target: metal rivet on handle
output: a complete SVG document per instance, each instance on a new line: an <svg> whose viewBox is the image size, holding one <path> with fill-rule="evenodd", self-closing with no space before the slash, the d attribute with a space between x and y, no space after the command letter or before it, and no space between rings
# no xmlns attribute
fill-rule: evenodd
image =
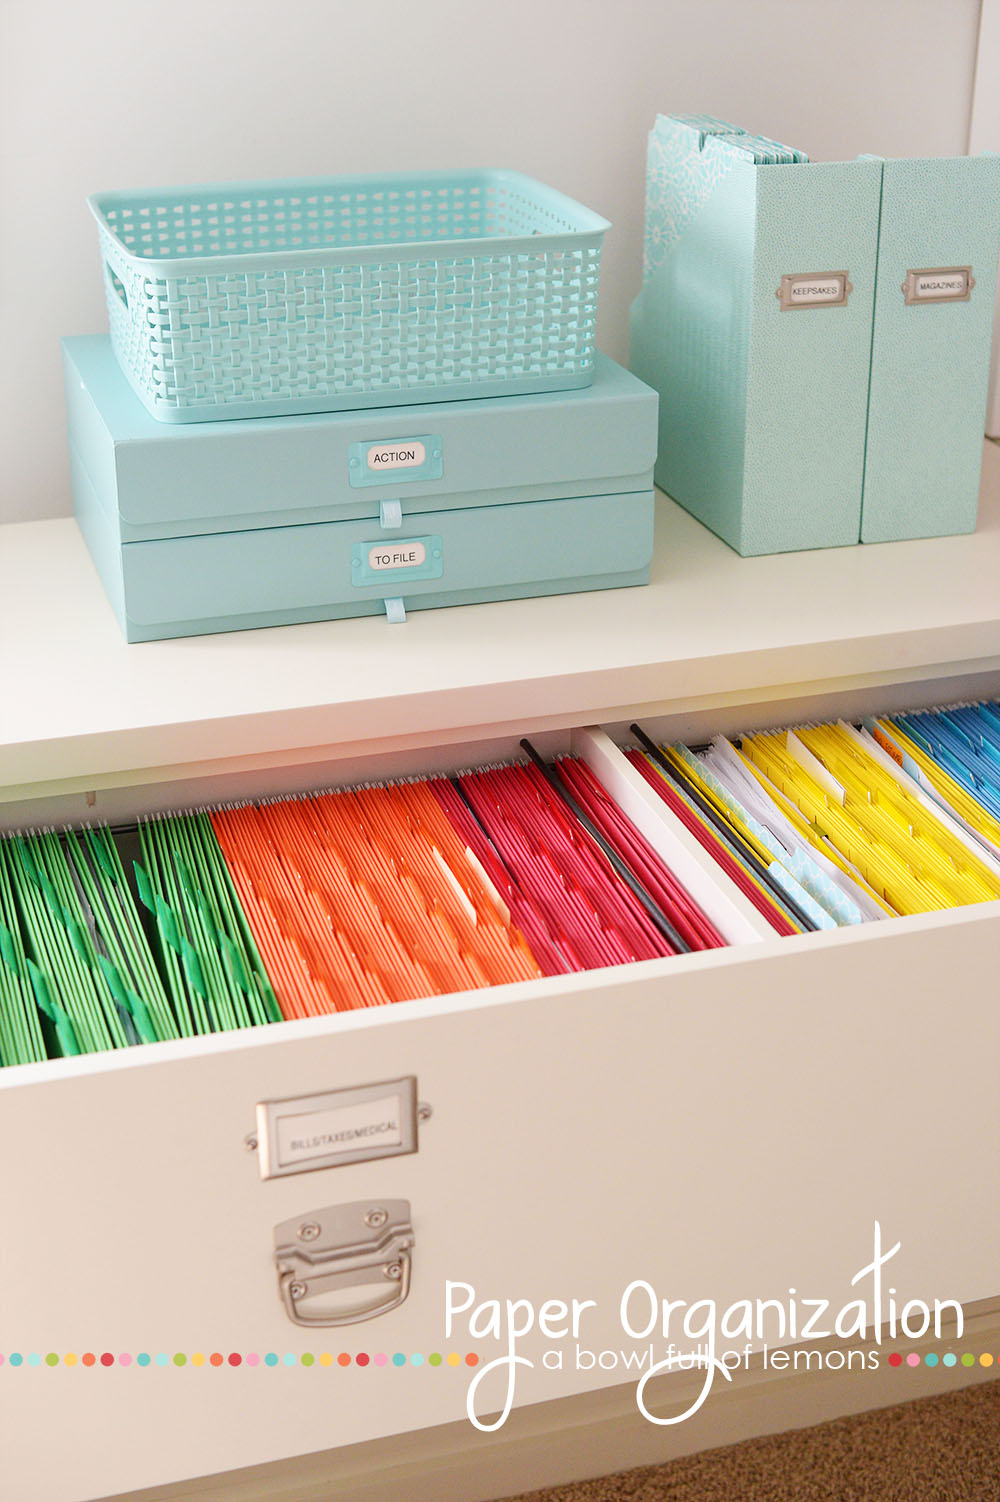
<svg viewBox="0 0 1000 1502"><path fill-rule="evenodd" d="M298 1229L297 1234L298 1238L304 1241L311 1241L317 1239L321 1232L320 1226L314 1222L308 1222L302 1224Z"/></svg>
<svg viewBox="0 0 1000 1502"><path fill-rule="evenodd" d="M300 1282L293 1282L290 1286L290 1293L293 1298L298 1299L304 1297L307 1291L307 1285Z"/></svg>
<svg viewBox="0 0 1000 1502"><path fill-rule="evenodd" d="M385 1266L383 1271L385 1279L394 1280L398 1280L401 1278L402 1268L400 1263L395 1262Z"/></svg>
<svg viewBox="0 0 1000 1502"><path fill-rule="evenodd" d="M388 1219L388 1213L379 1206L368 1211L364 1217L364 1221L367 1226L377 1229L385 1225Z"/></svg>

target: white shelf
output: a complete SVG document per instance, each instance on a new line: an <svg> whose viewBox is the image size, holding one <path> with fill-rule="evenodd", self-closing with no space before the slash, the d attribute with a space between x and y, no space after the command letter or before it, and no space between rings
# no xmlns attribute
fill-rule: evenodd
<svg viewBox="0 0 1000 1502"><path fill-rule="evenodd" d="M0 785L8 798L125 772L324 747L425 746L479 730L497 735L577 724L584 708L592 721L608 722L675 704L775 697L777 690L925 679L1000 666L1000 448L986 444L980 526L975 535L742 559L665 497L659 501L656 558L650 587L411 613L402 628L375 617L126 646L75 524L69 519L4 527L0 533L0 639L4 687L0 701Z"/></svg>

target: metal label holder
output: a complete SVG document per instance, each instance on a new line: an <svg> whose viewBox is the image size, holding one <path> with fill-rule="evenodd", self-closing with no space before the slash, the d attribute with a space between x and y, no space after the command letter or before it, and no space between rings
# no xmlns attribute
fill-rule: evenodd
<svg viewBox="0 0 1000 1502"><path fill-rule="evenodd" d="M847 305L850 293L854 290L847 270L782 275L780 284L775 294L779 301L782 312L829 307L843 307Z"/></svg>
<svg viewBox="0 0 1000 1502"><path fill-rule="evenodd" d="M257 1146L261 1178L265 1179L418 1151L418 1121L431 1115L429 1106L417 1104L417 1078L411 1075L363 1086L257 1103Z"/></svg>
<svg viewBox="0 0 1000 1502"><path fill-rule="evenodd" d="M909 269L901 286L907 306L947 302L969 301L972 290L976 285L970 266Z"/></svg>

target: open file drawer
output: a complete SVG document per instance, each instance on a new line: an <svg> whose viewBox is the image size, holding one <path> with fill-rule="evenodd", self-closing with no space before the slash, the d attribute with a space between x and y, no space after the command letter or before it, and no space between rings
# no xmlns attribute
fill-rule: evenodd
<svg viewBox="0 0 1000 1502"><path fill-rule="evenodd" d="M728 950L216 1037L11 1071L0 1083L0 1129L12 1147L0 1175L5 1204L31 1232L4 1240L0 1266L6 1351L114 1354L113 1369L49 1368L3 1372L11 1434L37 1435L42 1413L59 1424L59 1449L8 1446L8 1471L40 1498L84 1498L463 1418L472 1370L397 1369L391 1357L438 1351L492 1360L506 1348L458 1323L445 1338L445 1280L470 1284L482 1299L591 1300L578 1344L596 1353L637 1347L620 1330L619 1299L632 1279L646 1278L663 1299L715 1299L721 1309L744 1297L786 1298L789 1285L838 1309L855 1295L849 1278L871 1258L873 1222L904 1247L893 1282L905 1295L973 1300L993 1294L998 1213L980 1187L998 1178L992 1098L1000 1019L987 987L1000 944L1000 909L995 905L848 933L746 943ZM291 1325L278 1297L273 1228L289 1220L311 1225L331 1205L402 1200L413 1208L412 1288L404 1304L370 1323L310 1331ZM257 1103L411 1077L433 1114L420 1125L418 1152L263 1180L246 1140L257 1128ZM534 1336L516 1346L536 1366L517 1370L516 1402L539 1401L607 1383L607 1371L543 1370L542 1352L561 1347L571 1362L578 1342ZM249 1368L247 1354L331 1353L330 1367ZM95 1456L87 1442L114 1409L118 1441ZM481 1389L480 1416L503 1405L505 1386L496 1372ZM387 1354L385 1366L339 1366L338 1354ZM191 1366L195 1352L224 1354L227 1370ZM138 1369L137 1353L166 1354L167 1366ZM979 1144L975 1177L962 1168L970 1140ZM969 1224L975 1200L980 1235L941 1233ZM928 1109L928 1103L959 1097L963 1109ZM956 998L952 981L959 965L968 982Z"/></svg>
<svg viewBox="0 0 1000 1502"><path fill-rule="evenodd" d="M991 987L1000 948L1000 913L995 904L834 934L748 941L718 952L11 1072L0 1078L0 1125L10 1148L0 1169L0 1193L15 1228L0 1250L4 1351L41 1354L41 1366L0 1369L9 1428L7 1474L20 1494L63 1499L97 1496L463 1418L472 1368L413 1366L412 1354L499 1355L497 1341L444 1325L445 1280L471 1283L478 1299L595 1300L582 1316L580 1346L598 1352L642 1345L623 1337L617 1303L629 1281L645 1278L666 1299L788 1298L788 1288L845 1305L880 1220L887 1247L902 1242L891 1280L904 1297L973 1300L997 1293L998 1160L993 1089L1000 1025ZM572 727L639 717L664 735L725 728L1000 691L996 598L985 591L999 534L950 540L951 572L933 603L904 604L923 581L924 544L884 553L879 599L846 624L796 560L766 559L751 573L691 521L664 507L671 561L655 572L641 636L622 596L483 607L461 613L462 640L443 658L445 617L424 616L401 662L373 644L374 622L167 644L144 651L145 687L91 582L69 523L13 530L6 606L30 643L10 671L18 709L3 740L7 827L44 818L126 817L130 811L505 757L528 732L548 751L571 744L616 763L603 738ZM329 1205L408 1199L414 1234L412 1291L396 1311L353 1329L302 1332L290 1323L277 1296L273 1228ZM411 1076L431 1110L414 1153L264 1180L244 1139L255 1130L257 1103ZM573 1339L519 1343L517 1403L635 1378L634 1371L575 1370ZM695 577L701 589L726 586L728 623L686 622L673 603ZM329 1366L192 1366L197 1353L333 1355ZM764 623L741 617L742 593L784 583L795 594ZM60 589L72 592L80 640L45 622ZM856 595L868 550L823 555ZM114 1354L107 1369L44 1365L46 1352ZM328 666L323 700L304 696L303 658ZM31 687L60 662L61 705ZM38 557L50 561L41 600L16 581L39 578ZM569 1356L562 1372L539 1364L551 1344ZM502 1383L484 1387L482 1412L503 1405ZM167 1354L168 1366L137 1367L138 1352ZM93 1447L113 1411L116 1443ZM340 1367L339 1352L389 1359ZM94 664L102 671L105 702L92 701ZM43 1424L61 1443L39 1446ZM203 684L217 693L210 718Z"/></svg>

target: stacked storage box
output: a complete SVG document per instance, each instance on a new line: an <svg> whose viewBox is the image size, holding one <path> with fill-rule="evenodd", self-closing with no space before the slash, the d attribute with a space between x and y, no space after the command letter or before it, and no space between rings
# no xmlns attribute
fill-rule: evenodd
<svg viewBox="0 0 1000 1502"><path fill-rule="evenodd" d="M593 351L603 220L553 191L514 173L490 172L404 178L245 184L100 196L91 201L101 239L111 336L63 342L76 515L129 641L383 612L397 622L412 608L645 583L651 558L657 396L634 377Z"/></svg>

